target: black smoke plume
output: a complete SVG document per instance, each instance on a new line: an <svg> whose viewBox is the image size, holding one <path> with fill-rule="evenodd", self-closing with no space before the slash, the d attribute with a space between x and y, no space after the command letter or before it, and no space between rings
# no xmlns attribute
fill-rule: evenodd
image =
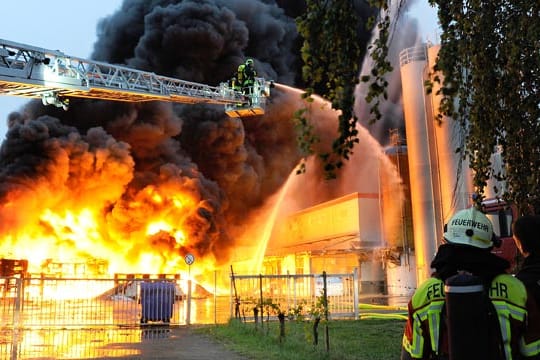
<svg viewBox="0 0 540 360"><path fill-rule="evenodd" d="M299 161L295 130L291 120L297 101L282 101L291 96L299 96L275 89L265 116L252 118L228 118L220 106L157 103L126 103L72 98L69 111L43 106L37 101L30 101L22 111L10 114L8 132L0 150L0 196L4 205L0 210L0 232L6 234L30 224L40 224L39 211L32 211L36 215L22 216L28 208L58 210L80 205L87 201L99 202L103 237L116 242L114 234L141 233L146 214L131 205L134 201L152 206L151 196L158 196L172 204L175 191L187 192L195 202L191 208L178 214L189 229L189 243L178 247L171 235L164 233L148 237L146 244L134 244L127 252L136 257L138 247L157 247L164 254L182 255L187 251L215 257L218 262L227 260L227 253L234 244L233 234L249 220L250 214L281 186ZM300 43L294 18L305 10L305 1L239 0L126 0L117 12L98 23L98 39L94 46L92 59L131 67L185 80L214 85L227 80L246 57L253 57L258 75L279 83L300 87ZM369 36L364 24L359 24L359 41L366 42ZM356 1L359 11L369 11L365 1ZM61 48L61 44L51 44L51 48ZM362 20L372 14L362 13Z"/></svg>

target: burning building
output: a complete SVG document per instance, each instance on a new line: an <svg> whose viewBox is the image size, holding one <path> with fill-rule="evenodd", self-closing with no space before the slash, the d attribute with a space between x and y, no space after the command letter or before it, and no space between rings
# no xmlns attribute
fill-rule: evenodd
<svg viewBox="0 0 540 360"><path fill-rule="evenodd" d="M292 116L297 109L307 107L301 98L299 75L299 47L294 18L299 8L288 8L285 1L241 0L235 1L213 0L199 1L164 0L151 2L126 0L120 10L99 24L99 34L92 58L108 63L120 64L176 78L214 85L229 78L246 56L254 58L259 75L277 82L265 115L254 119L228 118L220 107L152 102L135 104L73 98L68 112L33 101L9 116L9 129L0 151L0 256L29 259L29 272L46 267L52 271L67 271L57 264L106 264L108 273L160 274L188 273L183 257L190 252L197 260L191 271L196 278L238 260L240 249L251 249L245 271L259 271L266 251L266 272L318 272L327 268L342 272L359 266L364 289L380 290L385 284L388 292L406 295L425 275L444 221L468 194L467 185L460 185L456 194L450 181L457 169L441 167L442 156L450 157L449 128L435 128L432 121L437 98L425 97L422 85L433 60L432 49L422 46L406 51L401 60L401 72L392 74L388 101L383 104L384 119L374 126L359 126L360 142L336 181L325 182L321 164L314 158L307 158L307 174L293 175L300 158ZM329 147L335 137L337 113L318 97L307 109L322 147ZM397 34L389 56L418 43L415 23L404 21L405 30ZM355 111L363 123L370 108L362 102L364 89L358 87ZM407 144L389 141L389 128L406 135ZM372 12L358 1L357 7L365 21ZM359 38L366 42L369 34L359 30ZM423 217L434 221L415 222ZM370 68L366 60L363 72Z"/></svg>
<svg viewBox="0 0 540 360"><path fill-rule="evenodd" d="M0 255L11 258L28 259L29 272L37 272L52 264L106 261L109 273L170 273L187 272L184 255L192 252L197 260L191 275L196 276L229 263L234 248L244 245L245 230L268 199L285 183L301 157L297 149L294 126L290 120L301 101L293 90L276 89L265 115L253 121L229 118L218 108L202 105L177 105L155 102L136 104L84 99L71 99L69 111L43 106L39 101L30 101L19 111L11 113L8 120L9 128L0 151L0 219ZM162 0L149 3L145 1L126 1L118 11L100 22L92 59L127 66L185 80L213 85L227 79L247 56L254 58L258 74L281 84L295 85L299 78L299 45L294 18L297 8L288 7L285 2L208 0L199 2ZM361 21L366 21L373 11L358 0ZM360 22L358 36L366 40L369 35Z"/></svg>
<svg viewBox="0 0 540 360"><path fill-rule="evenodd" d="M382 236L383 232L381 220L379 216L381 204L379 194L375 193L369 194L353 193L297 212L277 222L274 228L274 232L266 251L265 264L265 274L280 274L284 273L299 274L321 273L325 271L332 273L352 273L355 268L360 268L364 292L374 292L366 288L371 282L381 287L377 292L383 292L382 277L370 274L377 268L382 270L377 251L381 250L384 244Z"/></svg>

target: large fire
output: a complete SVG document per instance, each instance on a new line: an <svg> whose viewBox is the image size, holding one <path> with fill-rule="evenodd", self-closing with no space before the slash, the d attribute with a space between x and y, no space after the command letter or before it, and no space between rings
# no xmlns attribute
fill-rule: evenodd
<svg viewBox="0 0 540 360"><path fill-rule="evenodd" d="M40 165L29 175L13 166L13 172L0 187L6 201L0 207L0 257L28 259L30 273L47 273L55 263L87 263L86 270L103 271L102 267L90 265L103 260L107 264L106 273L96 275L111 277L115 274L181 274L182 278L190 277L203 284L213 284L215 271L220 270L227 275L231 261L236 260L235 271L242 273L259 273L274 218L293 209L277 208L289 186L279 192L279 185L291 183L286 180L293 171L298 157L289 155L294 146L286 147L277 141L288 158L281 167L288 171L281 174L268 172L257 188L247 175L238 176L233 166L225 169L226 179L217 184L205 178L195 165L182 158L170 156L164 144L169 144L173 138L149 136L145 143L155 142L154 154L147 143L141 151L129 131L113 136L98 128L90 128L85 136L47 115L35 120L22 119L13 125L3 146L4 153L15 152L12 159L33 151ZM309 172L295 182L303 189L288 190L289 202L295 203L296 210L375 185L358 180L394 169L389 164L381 167L379 146L363 130L364 138L360 146L361 165L344 171L339 181L323 187L317 164L311 163ZM302 104L299 90L283 86L278 86L267 115L250 123L245 123L247 133L254 124L283 127L287 137L294 140L290 117ZM320 103L310 111L322 133L330 134L325 128L336 120L336 113ZM274 195L263 202L253 202L250 197L258 195L273 180ZM178 121L170 112L172 108L168 103L157 106L159 116L170 117L167 121ZM222 126L243 128L244 124L225 118ZM192 267L185 263L185 255L193 254L196 260ZM275 161L280 160L280 153L269 151L268 158ZM40 128L47 136L35 136L34 127ZM238 143L239 148L248 147L246 142Z"/></svg>
<svg viewBox="0 0 540 360"><path fill-rule="evenodd" d="M259 268L270 229L268 213L261 210L286 182L301 157L292 118L296 110L305 107L298 92L282 87L272 92L266 115L252 119L229 119L220 107L155 103L134 104L72 99L69 111L42 106L40 101L30 102L21 110L10 115L8 132L0 150L0 257L29 260L29 272L41 273L57 263L107 264L106 276L118 273L189 274L200 282L210 279L216 269L228 268L232 259L244 260L244 272ZM283 0L274 4L264 1L243 0L235 2L213 1L197 2L175 1L138 2L126 1L120 10L100 22L92 59L136 68L199 83L215 84L227 79L248 56L255 58L258 75L282 84L293 84L301 71L294 11ZM359 189L335 183L321 188L322 178L318 165L314 163L312 173L301 180L304 188L297 192L296 206L309 206ZM331 146L329 139L336 129L335 113L313 107L313 118L320 118L321 142ZM195 256L195 262L190 268L183 259L188 252ZM50 48L63 46L51 43Z"/></svg>
<svg viewBox="0 0 540 360"><path fill-rule="evenodd" d="M161 189L154 185L149 185L137 194L136 198L131 201L123 202L123 208L133 214L142 214L128 220L119 226L118 222L110 221L111 213L104 213L104 203L99 201L87 201L78 208L52 208L48 207L28 209L21 214L25 219L18 220L20 227L6 229L0 248L0 252L4 257L29 259L29 272L42 273L47 263L52 259L56 262L64 263L89 262L94 259L107 259L109 266L108 271L110 275L118 272L129 273L177 273L186 270L182 255L193 251L197 257L198 267L208 267L213 268L215 261L201 256L197 249L190 248L189 235L195 230L189 226L194 222L189 218L198 202L193 196L179 188L175 190L165 186ZM201 259L204 265L198 264ZM8 204L5 209L10 209Z"/></svg>
<svg viewBox="0 0 540 360"><path fill-rule="evenodd" d="M28 259L28 271L32 274L111 277L115 274L180 274L183 279L190 277L203 284L213 283L215 270L227 275L233 249L247 239L251 248L250 253L264 253L258 240L262 235L255 225L252 229L255 235L248 236L245 227L253 222L248 209L234 208L236 202L247 204L248 196L260 197L257 192L242 195L226 194L235 191L221 187L214 181L208 180L187 157L181 157L179 147L171 154L172 136L178 134L180 126L169 126L171 134L158 136L149 133L142 148L132 134L140 131L131 129L113 136L100 127L89 128L86 135L50 116L26 115L13 123L2 146L3 175L0 187L0 194L4 200L0 206L0 258ZM154 111L153 120L172 123L180 121L171 112L171 104L156 104L147 106L128 105L140 113ZM244 272L259 266L262 255L244 260ZM187 253L195 255L195 263L191 266L184 261ZM76 268L58 264L87 264ZM115 128L111 125L110 132L115 133ZM233 185L242 185L239 180Z"/></svg>
<svg viewBox="0 0 540 360"><path fill-rule="evenodd" d="M151 178L152 182L139 184L141 176L134 170L134 161L128 153L110 148L87 146L86 152L72 150L76 146L69 146L73 133L63 139L65 146L57 151L48 153L58 157L44 163L38 174L32 179L19 177L4 185L9 191L4 195L8 200L1 208L2 221L0 251L1 257L28 259L30 273L47 273L46 265L53 261L57 263L73 263L90 262L96 259L105 259L108 265L107 275L118 273L187 273L187 266L182 259L186 253L193 253L197 259L193 274L211 272L218 264L211 248L223 233L218 232L215 216L218 208L207 199L203 199L197 180L183 177L180 170L171 164L162 167L159 174ZM32 122L15 127L22 138ZM116 146L127 150L126 144L114 142ZM80 143L86 140L77 136L76 141ZM46 149L48 144L40 143Z"/></svg>

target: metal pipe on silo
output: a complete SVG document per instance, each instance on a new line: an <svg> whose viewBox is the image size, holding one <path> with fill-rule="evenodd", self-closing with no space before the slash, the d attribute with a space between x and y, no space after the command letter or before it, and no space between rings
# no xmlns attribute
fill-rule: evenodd
<svg viewBox="0 0 540 360"><path fill-rule="evenodd" d="M402 81L403 104L405 121L408 156L414 237L416 264L416 270L417 284L421 283L431 275L430 264L436 251L438 240L442 234L442 225L440 221L440 207L435 204L439 202L437 178L433 175L437 173L434 158L434 145L432 139L433 125L431 120L427 118L425 90L424 86L425 72L427 64L427 49L425 45L408 48L400 52L400 69Z"/></svg>

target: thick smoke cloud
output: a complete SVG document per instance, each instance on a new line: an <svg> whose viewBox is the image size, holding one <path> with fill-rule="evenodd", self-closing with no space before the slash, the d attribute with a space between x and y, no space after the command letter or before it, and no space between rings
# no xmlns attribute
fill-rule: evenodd
<svg viewBox="0 0 540 360"><path fill-rule="evenodd" d="M297 38L294 19L285 15L279 6L259 1L229 1L157 1L150 9L147 1L126 1L118 13L100 23L99 27L101 36L95 46L94 57L100 60L125 63L129 65L186 80L212 84L216 84L229 78L241 62L248 56L255 58L259 75L277 82L291 84L296 72L292 65L298 56L293 47ZM234 218L241 217L279 187L298 159L295 149L295 134L287 118L279 119L271 115L256 121L232 119L224 115L222 109L204 106L174 105L175 113L183 120L183 130L176 140L205 176L217 182L227 195L230 210L228 214ZM131 44L131 53L115 45L119 44ZM266 131L258 131L262 126ZM259 124L255 128L251 123Z"/></svg>
<svg viewBox="0 0 540 360"><path fill-rule="evenodd" d="M419 45L422 40L419 33L417 20L409 16L408 12L415 1L397 1L394 5L390 12L390 16L395 19L391 31L391 40L389 44L388 58L394 70L386 75L385 79L388 83L387 91L388 99L382 99L379 108L384 117L372 124L372 116L370 113L370 104L366 103L365 96L367 93L367 87L365 83L360 83L355 92L355 101L354 110L361 124L369 129L371 135L375 137L381 144L388 145L390 138L390 129L398 129L400 134L403 139L405 138L405 128L402 99L402 87L400 71L399 54L403 49ZM364 75L370 75L373 64L371 57L366 56L363 62L360 77ZM399 5L401 6L399 12L394 8Z"/></svg>
<svg viewBox="0 0 540 360"><path fill-rule="evenodd" d="M0 211L3 232L9 232L9 228L39 222L39 218L14 216L12 210L43 209L79 208L87 201L100 202L100 225L109 241L116 241L132 256L136 256L147 247L157 249L165 256L192 251L199 255L214 256L218 262L227 260L227 253L235 243L230 235L242 227L256 209L283 184L300 159L296 144L296 135L291 118L299 103L284 100L293 95L275 88L265 116L254 118L228 118L220 106L159 103L128 103L72 99L69 111L43 106L37 101L29 102L23 111L10 115L8 136L0 151L0 196L12 207L4 206ZM114 64L120 64L180 79L213 85L226 81L246 57L253 57L259 75L282 84L297 86L300 71L299 42L294 19L305 4L266 0L125 0L121 8L98 24L98 39L94 46L93 59ZM189 243L180 245L165 231L147 237L142 230L150 210L164 218L173 218L189 230ZM176 193L187 193L188 208L177 206ZM176 210L160 213L155 200ZM135 241L138 235L146 238L144 245ZM362 1L357 1L359 10L368 9ZM359 37L367 38L367 32L359 31Z"/></svg>
<svg viewBox="0 0 540 360"><path fill-rule="evenodd" d="M239 0L175 1L157 1L151 2L141 1L125 1L120 11L100 23L98 29L99 38L94 49L93 58L108 62L126 64L140 69L152 71L186 80L215 85L229 78L246 56L256 57L258 74L281 83L291 84L294 79L295 71L291 66L297 57L293 46L297 37L294 20L284 14L283 10L276 5L259 1Z"/></svg>

